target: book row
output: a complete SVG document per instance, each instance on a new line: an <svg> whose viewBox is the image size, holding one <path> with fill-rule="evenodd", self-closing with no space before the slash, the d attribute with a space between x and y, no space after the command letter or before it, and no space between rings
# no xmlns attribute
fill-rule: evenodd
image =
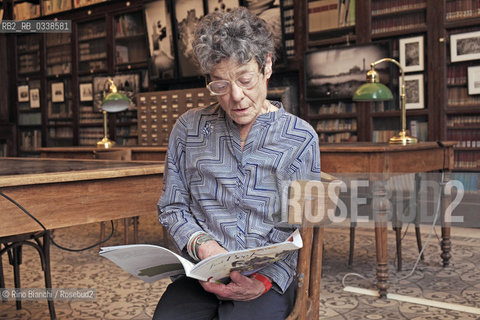
<svg viewBox="0 0 480 320"><path fill-rule="evenodd" d="M18 118L18 124L21 125L41 125L41 113L39 112L31 112L27 113L19 113Z"/></svg>
<svg viewBox="0 0 480 320"><path fill-rule="evenodd" d="M53 65L51 66L47 66L47 74L50 75L55 75L66 74L71 72L71 68L72 66L71 62L65 62L67 63L62 63Z"/></svg>
<svg viewBox="0 0 480 320"><path fill-rule="evenodd" d="M467 84L468 70L466 66L461 64L458 64L454 65L449 65L447 68L447 84L450 85L465 85Z"/></svg>
<svg viewBox="0 0 480 320"><path fill-rule="evenodd" d="M453 1L446 1L446 19L450 20L457 19L466 18L474 16L480 15L480 0L457 0Z"/></svg>
<svg viewBox="0 0 480 320"><path fill-rule="evenodd" d="M318 0L316 1L312 1L308 3L308 31L311 33L325 30L334 29L341 27L350 26L355 24L355 0Z"/></svg>
<svg viewBox="0 0 480 320"><path fill-rule="evenodd" d="M456 151L454 154L454 164L455 168L472 169L476 169L480 168L480 152L473 152L465 151L467 152L460 151Z"/></svg>
<svg viewBox="0 0 480 320"><path fill-rule="evenodd" d="M425 0L421 1L417 0L373 0L371 3L372 15L384 14L389 13L408 10L411 9L421 8L425 7Z"/></svg>
<svg viewBox="0 0 480 320"><path fill-rule="evenodd" d="M73 4L71 0L66 1L50 0L42 0L39 4L32 3L24 2L20 3L16 3L14 7L14 16L16 20L26 20L35 18L41 15L47 15L64 11L69 10L73 8L77 8L94 4L99 2L108 1L106 0L73 0Z"/></svg>
<svg viewBox="0 0 480 320"><path fill-rule="evenodd" d="M355 119L333 119L331 120L321 120L317 122L316 127L316 131L319 132L327 132L331 131L333 132L340 131L344 130L353 131L357 130L357 120Z"/></svg>
<svg viewBox="0 0 480 320"><path fill-rule="evenodd" d="M388 101L377 101L379 102L374 102L373 111L376 112L382 112L386 111L399 110L396 106L396 104ZM398 99L396 98L392 101L397 101Z"/></svg>
<svg viewBox="0 0 480 320"><path fill-rule="evenodd" d="M34 18L39 17L41 13L40 10L40 5L26 2L21 3L15 4L14 9L14 19L17 20L26 20Z"/></svg>
<svg viewBox="0 0 480 320"><path fill-rule="evenodd" d="M319 135L319 139L320 143L333 143L352 142L356 142L358 139L356 133L348 132L342 132L340 133L320 133Z"/></svg>
<svg viewBox="0 0 480 320"><path fill-rule="evenodd" d="M63 45L70 45L71 39L71 33L56 33L54 34L48 34L46 38L46 45L47 47Z"/></svg>
<svg viewBox="0 0 480 320"><path fill-rule="evenodd" d="M480 115L467 115L463 116L452 116L448 118L447 122L447 126L450 127L460 127L458 128L473 126L479 126L480 128Z"/></svg>
<svg viewBox="0 0 480 320"><path fill-rule="evenodd" d="M143 28L142 18L140 15L136 20L136 16L130 15L121 15L116 20L115 29L116 37L122 37L142 34L144 33Z"/></svg>
<svg viewBox="0 0 480 320"><path fill-rule="evenodd" d="M65 138L73 139L73 128L71 127L49 127L48 132L49 137L53 139L60 138L64 139Z"/></svg>
<svg viewBox="0 0 480 320"><path fill-rule="evenodd" d="M70 107L69 103L55 103L49 102L48 105L48 117L51 119L58 119L71 118L72 116L72 111Z"/></svg>
<svg viewBox="0 0 480 320"><path fill-rule="evenodd" d="M116 132L116 136L130 137L134 137L137 138L137 126L135 125L131 125L129 126L123 126L119 128L117 128Z"/></svg>
<svg viewBox="0 0 480 320"><path fill-rule="evenodd" d="M20 150L25 151L34 151L38 148L41 147L41 132L38 128L33 130L29 130L21 131L20 134Z"/></svg>
<svg viewBox="0 0 480 320"><path fill-rule="evenodd" d="M355 103L349 103L341 102L341 101L337 103L324 104L318 105L313 104L310 106L311 114L317 114L321 115L330 114L351 113L355 113L356 111L356 107Z"/></svg>
<svg viewBox="0 0 480 320"><path fill-rule="evenodd" d="M412 120L409 122L410 130L410 135L414 137L418 138L419 141L428 141L428 122L424 121Z"/></svg>
<svg viewBox="0 0 480 320"><path fill-rule="evenodd" d="M372 20L372 34L377 34L390 32L401 31L406 31L412 29L424 27L426 24L425 12L416 12L405 16L398 16L379 18Z"/></svg>
<svg viewBox="0 0 480 320"><path fill-rule="evenodd" d="M40 71L40 57L38 53L34 53L30 54L24 54L19 56L18 61L18 73L27 73L36 72Z"/></svg>
<svg viewBox="0 0 480 320"><path fill-rule="evenodd" d="M97 141L101 140L104 134L103 127L84 127L79 129L79 144L85 146L90 146L95 145Z"/></svg>
<svg viewBox="0 0 480 320"><path fill-rule="evenodd" d="M474 129L468 129L464 130L447 130L447 140L458 141L455 147L464 148L480 148L480 130Z"/></svg>
<svg viewBox="0 0 480 320"><path fill-rule="evenodd" d="M464 87L455 87L453 88L448 88L447 95L447 104L450 106L469 106L480 105L480 96L478 95L474 96L468 94L468 88Z"/></svg>
<svg viewBox="0 0 480 320"><path fill-rule="evenodd" d="M382 143L386 142L397 133L396 130L374 130L372 134L372 142Z"/></svg>

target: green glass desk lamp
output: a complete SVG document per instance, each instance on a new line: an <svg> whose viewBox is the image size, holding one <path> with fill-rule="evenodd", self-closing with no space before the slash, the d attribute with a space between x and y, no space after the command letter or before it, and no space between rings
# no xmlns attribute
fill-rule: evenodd
<svg viewBox="0 0 480 320"><path fill-rule="evenodd" d="M389 138L389 143L394 144L400 144L404 145L418 143L418 138L408 136L406 129L406 103L405 88L404 71L400 63L393 59L389 58L384 58L371 63L371 69L368 71L366 76L367 82L359 87L355 92L353 98L354 101L386 101L394 99L392 93L388 87L379 82L379 76L375 68L376 65L383 62L391 62L398 66L401 71L401 91L400 95L401 109L401 131L396 136Z"/></svg>
<svg viewBox="0 0 480 320"><path fill-rule="evenodd" d="M116 143L108 138L107 112L120 112L129 108L130 102L129 98L123 93L119 93L116 86L111 78L108 78L105 82L104 87L109 86L108 90L108 94L106 94L104 89L104 96L102 102L102 110L104 121L104 135L103 139L97 142L97 147L107 149L113 147Z"/></svg>

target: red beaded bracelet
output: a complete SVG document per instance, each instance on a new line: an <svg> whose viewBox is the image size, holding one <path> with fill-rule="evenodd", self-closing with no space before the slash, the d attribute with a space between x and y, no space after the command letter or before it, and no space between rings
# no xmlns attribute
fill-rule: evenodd
<svg viewBox="0 0 480 320"><path fill-rule="evenodd" d="M264 294L271 289L272 285L272 282L265 276L261 274L257 273L253 273L250 277L250 278L258 280L262 282L265 287L265 289L263 293L261 294Z"/></svg>

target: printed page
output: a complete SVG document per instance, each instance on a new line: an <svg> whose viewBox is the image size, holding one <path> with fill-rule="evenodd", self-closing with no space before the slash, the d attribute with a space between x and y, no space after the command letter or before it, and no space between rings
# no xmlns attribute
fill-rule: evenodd
<svg viewBox="0 0 480 320"><path fill-rule="evenodd" d="M248 275L259 270L264 267L281 259L286 255L293 251L300 249L304 245L298 229L284 242L259 248L248 249L231 252L227 252L210 257L202 261L195 265L188 275L190 277L205 281L219 281L229 277L230 272L234 271L238 271L243 274Z"/></svg>
<svg viewBox="0 0 480 320"><path fill-rule="evenodd" d="M184 258L165 248L158 246L146 244L137 244L135 245L130 245L107 247L101 248L100 255L107 258L131 274L147 282L153 282L160 279L180 274L184 274L195 265Z"/></svg>

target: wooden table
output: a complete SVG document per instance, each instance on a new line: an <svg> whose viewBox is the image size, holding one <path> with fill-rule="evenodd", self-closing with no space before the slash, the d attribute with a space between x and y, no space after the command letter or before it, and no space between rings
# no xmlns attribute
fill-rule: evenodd
<svg viewBox="0 0 480 320"><path fill-rule="evenodd" d="M162 191L163 163L95 160L73 160L10 158L0 158L0 198L0 244L0 256L7 251L12 254L13 262L15 287L20 288L19 266L21 262L21 246L28 245L35 247L40 255L45 278L45 288L52 288L50 272L50 256L49 252L50 238L49 230L58 228L156 213L156 204ZM16 202L42 223L47 230L44 229L9 199ZM53 300L49 300L48 304L51 320L56 318ZM17 309L21 309L21 300L16 300ZM3 284L3 269L1 275L0 280ZM43 243L39 240L43 237Z"/></svg>
<svg viewBox="0 0 480 320"><path fill-rule="evenodd" d="M436 171L442 171L446 172L445 182L449 179L448 173L454 168L453 147L456 142L424 142L405 146L400 145L369 143L365 143L321 145L320 150L322 171L333 174L338 173L364 173L371 181L397 173L412 173ZM386 191L381 182L373 191L372 209L375 213L375 226L377 269L377 287L382 297L386 296L388 287L387 246L387 208L383 202L374 200L384 198ZM442 227L441 255L444 267L449 265L451 244L450 239L450 224L443 222ZM445 203L449 200L444 198Z"/></svg>
<svg viewBox="0 0 480 320"><path fill-rule="evenodd" d="M95 151L107 151L130 150L132 161L140 160L145 161L165 161L167 147L151 147L129 146L120 146L107 149L99 149L94 146L83 146L81 147L51 147L41 148L37 149L41 152L41 158L52 158L75 159L95 159Z"/></svg>
<svg viewBox="0 0 480 320"><path fill-rule="evenodd" d="M43 223L47 229L51 229L149 214L156 211L156 204L162 191L163 175L163 163L92 160L87 161L75 160L13 158L0 158L0 191L16 201ZM43 230L40 226L13 204L0 197L0 237Z"/></svg>

